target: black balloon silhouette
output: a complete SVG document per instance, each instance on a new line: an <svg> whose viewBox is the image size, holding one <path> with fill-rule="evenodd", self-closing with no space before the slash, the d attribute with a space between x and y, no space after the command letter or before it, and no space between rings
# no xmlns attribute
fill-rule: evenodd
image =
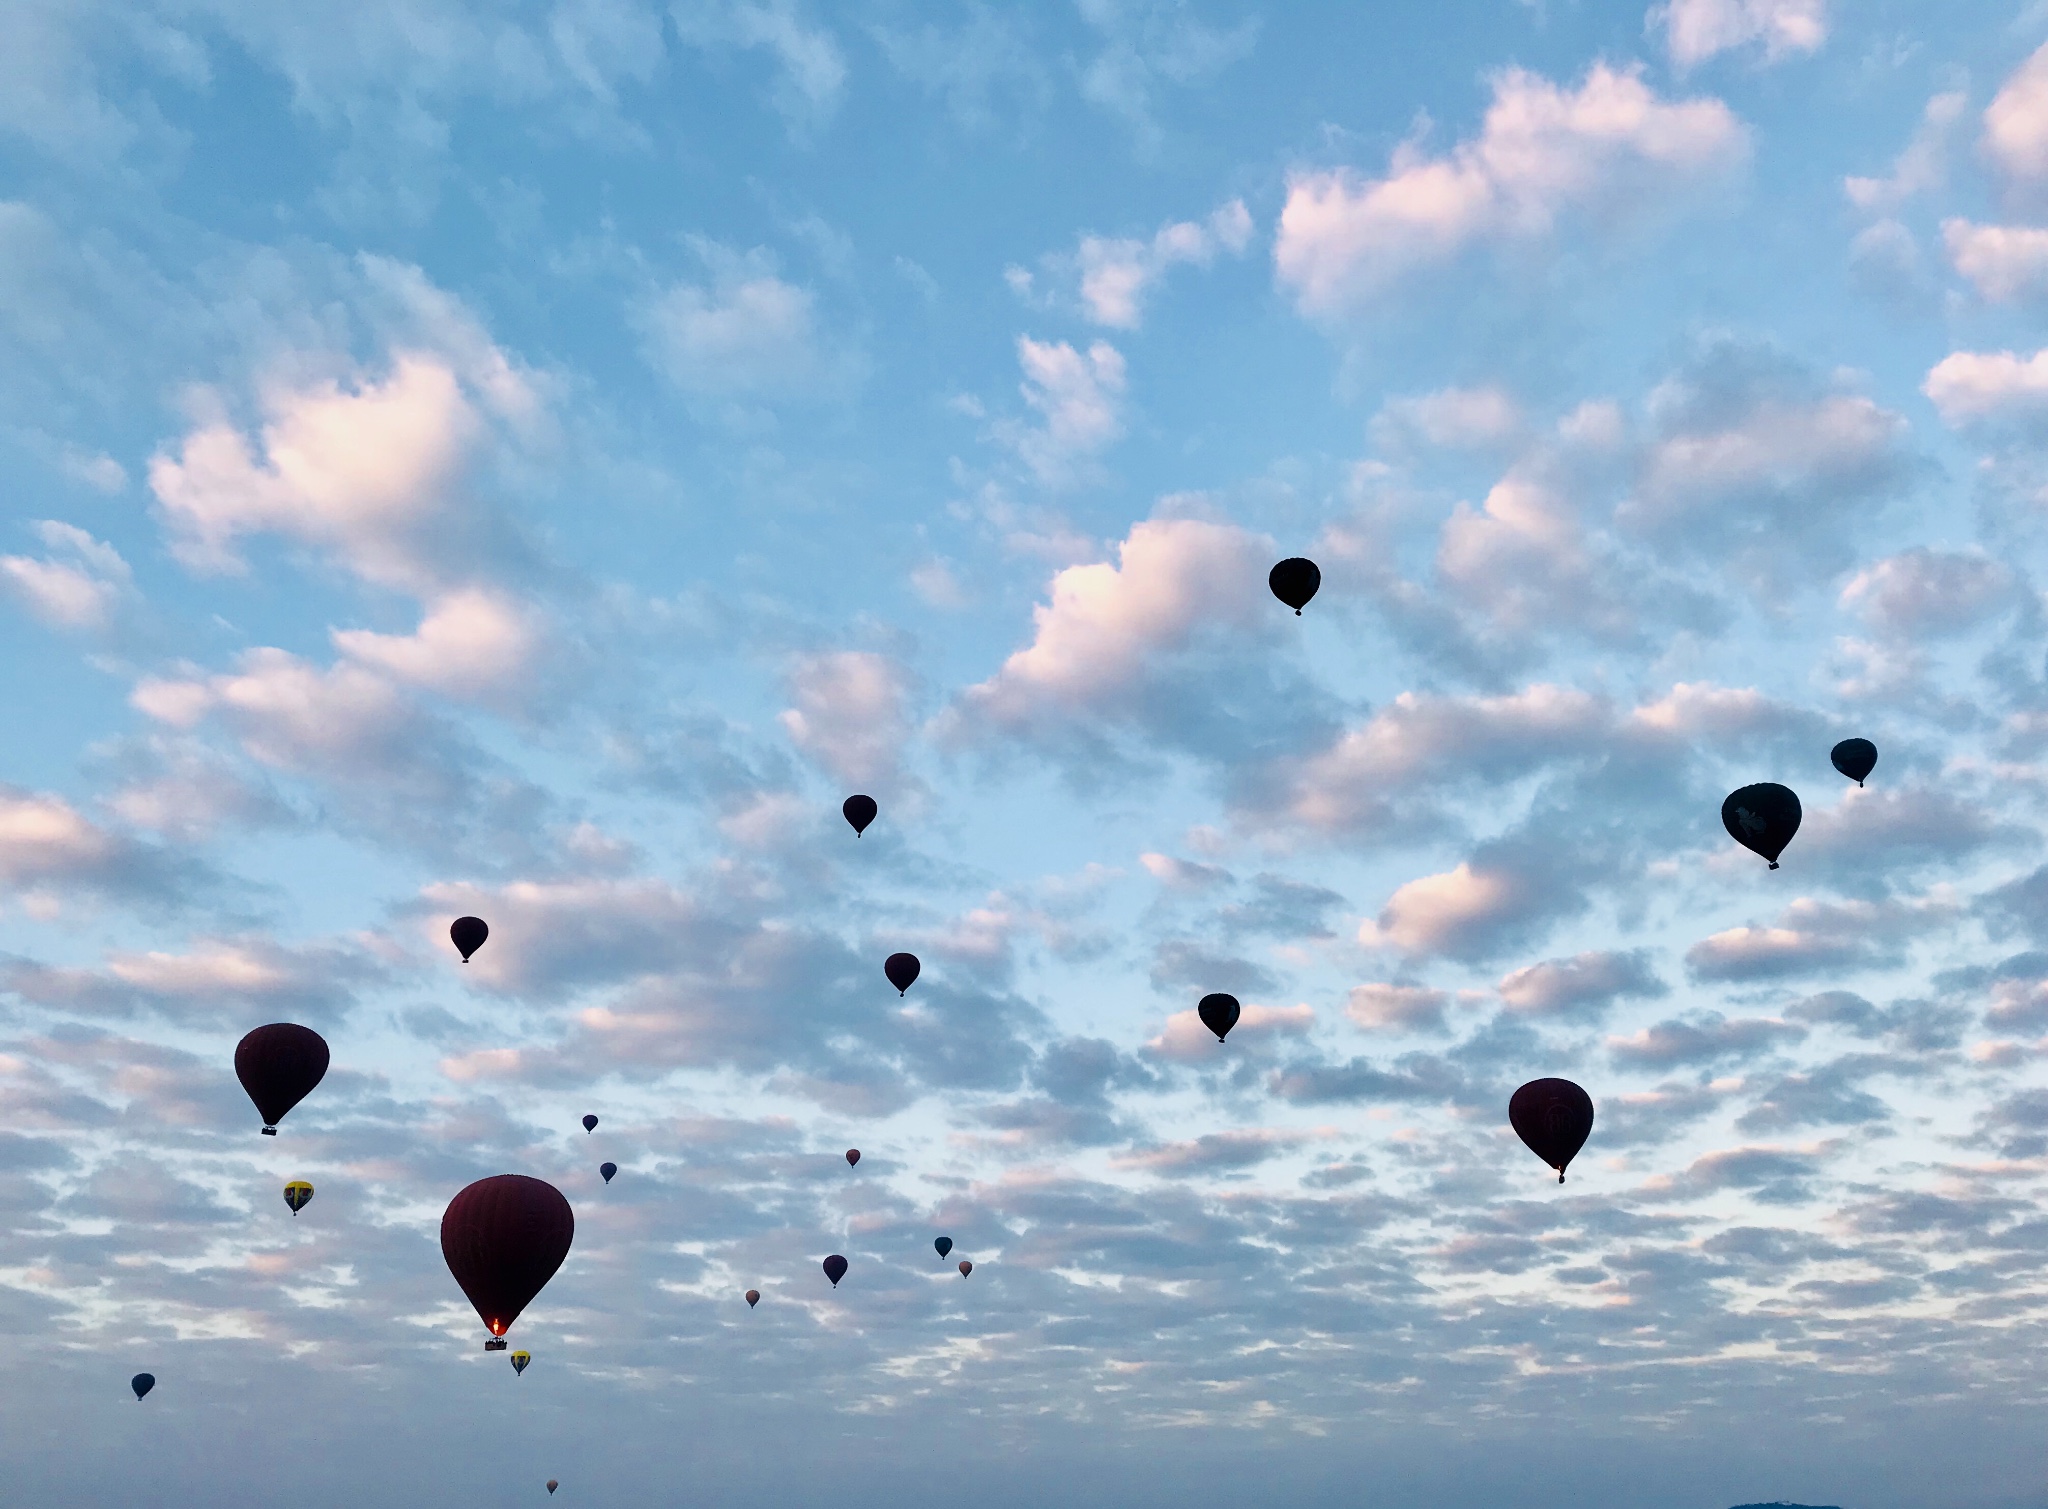
<svg viewBox="0 0 2048 1509"><path fill-rule="evenodd" d="M450 926L450 938L458 950L464 963L486 942L489 935L489 928L485 920L472 916L463 916L455 920Z"/></svg>
<svg viewBox="0 0 2048 1509"><path fill-rule="evenodd" d="M934 1241L935 1249L942 1260L948 1256L954 1245L953 1241L950 1237L942 1236Z"/></svg>
<svg viewBox="0 0 2048 1509"><path fill-rule="evenodd" d="M757 1306L761 1296L758 1290L749 1289L743 1296L751 1309Z"/></svg>
<svg viewBox="0 0 2048 1509"><path fill-rule="evenodd" d="M905 952L899 952L888 957L885 963L885 974L892 985L897 986L900 995L905 994L910 986L919 976L921 968L920 962L915 955Z"/></svg>
<svg viewBox="0 0 2048 1509"><path fill-rule="evenodd" d="M545 1485L547 1490L551 1496L555 1493L559 1485L557 1480L549 1479Z"/></svg>
<svg viewBox="0 0 2048 1509"><path fill-rule="evenodd" d="M600 1173L605 1183L609 1184L618 1172L618 1167L615 1162L607 1161L600 1165Z"/></svg>
<svg viewBox="0 0 2048 1509"><path fill-rule="evenodd" d="M1284 560L1275 565L1269 574L1269 587L1275 596L1299 615L1302 609L1317 593L1321 580L1320 570L1313 561L1298 557Z"/></svg>
<svg viewBox="0 0 2048 1509"><path fill-rule="evenodd" d="M138 1403L154 1388L156 1380L152 1374L145 1372L136 1374L131 1380L131 1387Z"/></svg>
<svg viewBox="0 0 2048 1509"><path fill-rule="evenodd" d="M1797 832L1803 816L1798 796L1787 787L1774 783L1758 783L1738 789L1724 801L1722 812L1724 827L1735 840L1766 859L1773 870L1779 868L1778 857Z"/></svg>
<svg viewBox="0 0 2048 1509"><path fill-rule="evenodd" d="M823 1270L835 1289L848 1270L847 1259L840 1255L834 1254L824 1258L822 1265Z"/></svg>
<svg viewBox="0 0 2048 1509"><path fill-rule="evenodd" d="M582 1124L587 1133L593 1133L600 1119L594 1114L586 1114L582 1119Z"/></svg>
<svg viewBox="0 0 2048 1509"><path fill-rule="evenodd" d="M561 1266L573 1243L574 1217L568 1202L551 1184L527 1176L507 1174L476 1181L457 1194L445 1211L441 1227L441 1246L449 1270L493 1336L486 1350L502 1350L504 1333Z"/></svg>
<svg viewBox="0 0 2048 1509"><path fill-rule="evenodd" d="M1559 1078L1542 1078L1523 1085L1511 1097L1509 1112L1511 1125L1530 1150L1558 1172L1558 1183L1563 1184L1566 1167L1587 1141L1594 1123L1594 1106L1588 1093L1574 1082Z"/></svg>
<svg viewBox="0 0 2048 1509"><path fill-rule="evenodd" d="M256 1028L240 1040L233 1057L237 1077L260 1113L264 1135L276 1135L276 1124L322 1080L329 1064L329 1047L316 1031L295 1024L278 1023Z"/></svg>
<svg viewBox="0 0 2048 1509"><path fill-rule="evenodd" d="M1856 781L1861 786L1874 767L1878 757L1877 749L1871 741L1861 738L1850 738L1837 743L1831 751L1831 761L1837 770L1845 776Z"/></svg>
<svg viewBox="0 0 2048 1509"><path fill-rule="evenodd" d="M873 822L878 814L878 807L873 798L861 793L848 797L842 807L843 814L858 836Z"/></svg>
<svg viewBox="0 0 2048 1509"><path fill-rule="evenodd" d="M1238 1022L1241 1010L1239 1001L1233 996L1225 993L1212 993L1201 998L1197 1008L1200 1019L1218 1038L1219 1042L1224 1041L1228 1033Z"/></svg>

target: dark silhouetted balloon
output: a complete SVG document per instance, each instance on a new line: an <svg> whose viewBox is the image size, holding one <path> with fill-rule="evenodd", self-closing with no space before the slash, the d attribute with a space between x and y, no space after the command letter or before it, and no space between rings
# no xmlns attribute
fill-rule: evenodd
<svg viewBox="0 0 2048 1509"><path fill-rule="evenodd" d="M1878 757L1877 749L1871 741L1861 738L1850 738L1837 743L1831 751L1831 760L1836 769L1845 776L1856 781L1861 786L1874 767Z"/></svg>
<svg viewBox="0 0 2048 1509"><path fill-rule="evenodd" d="M757 1306L761 1297L759 1291L751 1289L745 1292L744 1298L751 1309Z"/></svg>
<svg viewBox="0 0 2048 1509"><path fill-rule="evenodd" d="M516 1375L522 1375L531 1360L530 1354L522 1349L511 1353L509 1359Z"/></svg>
<svg viewBox="0 0 2048 1509"><path fill-rule="evenodd" d="M1321 580L1321 572L1315 563L1305 558L1290 558L1277 563L1269 574L1269 586L1275 596L1299 615L1302 609L1317 593Z"/></svg>
<svg viewBox="0 0 2048 1509"><path fill-rule="evenodd" d="M935 1240L934 1245L936 1251L942 1260L948 1256L954 1245L953 1241L950 1237L942 1236Z"/></svg>
<svg viewBox="0 0 2048 1509"><path fill-rule="evenodd" d="M307 1181L292 1181L285 1186L283 1193L284 1200L295 1216L310 1201L314 1194L314 1187Z"/></svg>
<svg viewBox="0 0 2048 1509"><path fill-rule="evenodd" d="M593 1133L599 1122L599 1118L593 1114L586 1114L580 1121L587 1133Z"/></svg>
<svg viewBox="0 0 2048 1509"><path fill-rule="evenodd" d="M142 1400L154 1387L156 1380L152 1374L145 1372L136 1374L131 1380L131 1387L138 1402Z"/></svg>
<svg viewBox="0 0 2048 1509"><path fill-rule="evenodd" d="M573 1211L560 1192L542 1180L508 1173L480 1180L460 1191L447 1208L441 1226L441 1243L446 1265L495 1339L486 1349L502 1350L504 1333L562 1265L575 1235Z"/></svg>
<svg viewBox="0 0 2048 1509"><path fill-rule="evenodd" d="M262 1026L248 1033L238 1044L234 1058L236 1075L261 1115L265 1135L276 1135L276 1123L320 1083L329 1065L329 1048L320 1035L308 1028L287 1022Z"/></svg>
<svg viewBox="0 0 2048 1509"><path fill-rule="evenodd" d="M1586 1142L1594 1123L1594 1104L1585 1090L1575 1083L1561 1078L1542 1078L1523 1085L1512 1095L1509 1110L1510 1123L1528 1148L1558 1172L1560 1185L1564 1182L1564 1170Z"/></svg>
<svg viewBox="0 0 2048 1509"><path fill-rule="evenodd" d="M1239 1020L1241 1010L1239 1001L1233 996L1225 993L1212 993L1201 998L1197 1010L1201 1020L1222 1042Z"/></svg>
<svg viewBox="0 0 2048 1509"><path fill-rule="evenodd" d="M474 953L487 941L489 934L488 924L482 919L472 916L463 916L455 920L450 926L450 936L465 965Z"/></svg>
<svg viewBox="0 0 2048 1509"><path fill-rule="evenodd" d="M878 807L874 799L866 795L857 794L847 798L842 807L843 814L858 836L873 822L878 814Z"/></svg>
<svg viewBox="0 0 2048 1509"><path fill-rule="evenodd" d="M823 1270L835 1289L848 1270L848 1262L842 1255L833 1254L825 1258L822 1264Z"/></svg>
<svg viewBox="0 0 2048 1509"><path fill-rule="evenodd" d="M550 1479L545 1486L550 1495L554 1495L559 1485L558 1480Z"/></svg>
<svg viewBox="0 0 2048 1509"><path fill-rule="evenodd" d="M600 1165L600 1173L605 1183L609 1184L618 1172L618 1167L615 1162L607 1161Z"/></svg>
<svg viewBox="0 0 2048 1509"><path fill-rule="evenodd" d="M1724 801L1722 812L1724 827L1737 842L1766 858L1772 870L1779 868L1778 857L1797 832L1803 816L1799 798L1788 788L1775 783L1758 783L1738 789Z"/></svg>
<svg viewBox="0 0 2048 1509"><path fill-rule="evenodd" d="M972 1273L973 1265L969 1260L962 1259L958 1265L959 1271L963 1277L967 1276Z"/></svg>
<svg viewBox="0 0 2048 1509"><path fill-rule="evenodd" d="M844 1155L849 1166L856 1166L860 1160L861 1154L858 1149L847 1149Z"/></svg>
<svg viewBox="0 0 2048 1509"><path fill-rule="evenodd" d="M888 957L885 963L885 973L889 981L899 989L899 995L904 994L920 975L921 963L915 955L905 952L899 952Z"/></svg>

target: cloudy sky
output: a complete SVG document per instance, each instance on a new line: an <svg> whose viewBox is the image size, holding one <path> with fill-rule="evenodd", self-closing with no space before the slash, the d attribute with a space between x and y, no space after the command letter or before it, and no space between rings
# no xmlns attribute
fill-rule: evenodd
<svg viewBox="0 0 2048 1509"><path fill-rule="evenodd" d="M2048 1389L2048 865L2048 6L2016 0L1445 0L1428 5L1193 0L265 0L5 0L0 80L0 646L9 714L0 777L0 1455L23 1502L334 1506L559 1503L1126 1505L1275 1497L1313 1505L2039 1505ZM515 1381L440 1261L439 1212L467 1181L510 1170L553 1180L578 1214L571 1259L512 1334L537 1360ZM322 1031L334 1068L273 1142L232 1077L236 1038L280 1018ZM1512 1087L1550 1073L1586 1084L1600 1120L1563 1189L1505 1126ZM1775 874L1721 832L1721 795L1767 778L1799 790L1807 822ZM1298 620L1266 592L1274 559L1316 557L1324 589ZM1852 733L1883 751L1865 791L1827 764ZM1208 990L1247 1003L1223 1048L1193 1018ZM444 933L467 911L494 934L465 968ZM899 948L925 960L905 1000L880 974ZM883 815L857 840L837 810L858 789Z"/></svg>

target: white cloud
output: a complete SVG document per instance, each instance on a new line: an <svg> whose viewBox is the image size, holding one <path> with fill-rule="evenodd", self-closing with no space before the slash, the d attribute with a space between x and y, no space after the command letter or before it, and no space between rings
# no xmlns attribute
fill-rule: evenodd
<svg viewBox="0 0 2048 1509"><path fill-rule="evenodd" d="M1369 1030L1433 1030L1443 1027L1443 1011L1450 997L1441 990L1384 983L1367 983L1352 988L1347 999L1346 1014L1356 1024Z"/></svg>
<svg viewBox="0 0 2048 1509"><path fill-rule="evenodd" d="M1253 226L1242 200L1231 200L1203 222L1176 222L1162 227L1149 242L1128 238L1083 237L1075 257L1083 305L1095 323L1118 329L1137 329L1141 321L1143 300L1150 289L1175 265L1209 266L1220 250L1240 256L1249 244Z"/></svg>
<svg viewBox="0 0 2048 1509"><path fill-rule="evenodd" d="M2041 46L2012 74L1984 112L1984 147L1989 156L2014 179L2027 180L2048 177L2048 44Z"/></svg>
<svg viewBox="0 0 2048 1509"><path fill-rule="evenodd" d="M1158 1057L1181 1062L1214 1062L1220 1047L1214 1033L1200 1019L1197 1010L1189 1009L1170 1015L1160 1035L1147 1043L1148 1050ZM1238 1023L1230 1032L1230 1045L1249 1044L1276 1037L1305 1035L1314 1028L1314 1008L1302 1003L1287 1008L1244 1004Z"/></svg>
<svg viewBox="0 0 2048 1509"><path fill-rule="evenodd" d="M1042 423L1036 427L1008 426L997 431L1044 482L1061 483L1073 480L1090 460L1123 434L1121 407L1126 387L1126 364L1120 352L1105 341L1096 341L1083 353L1066 342L1048 343L1019 336L1016 351L1025 378L1019 388L1026 403L1040 415Z"/></svg>
<svg viewBox="0 0 2048 1509"><path fill-rule="evenodd" d="M1681 73L1724 51L1761 43L1767 61L1776 62L1791 55L1815 53L1827 37L1826 0L1673 0L1649 12L1649 25L1664 32L1671 62Z"/></svg>
<svg viewBox="0 0 2048 1509"><path fill-rule="evenodd" d="M812 395L845 377L844 364L828 358L820 338L813 293L778 277L772 258L763 249L740 254L701 239L693 243L711 275L709 284L678 283L655 295L641 309L638 316L650 361L684 392L705 399L787 400Z"/></svg>
<svg viewBox="0 0 2048 1509"><path fill-rule="evenodd" d="M347 662L324 670L279 648L262 648L245 653L237 672L192 679L148 679L138 684L130 699L147 716L174 728L189 729L214 712L226 716L236 728L249 755L267 765L292 771L344 767L366 771L379 765L393 738L415 715L389 679Z"/></svg>
<svg viewBox="0 0 2048 1509"><path fill-rule="evenodd" d="M1922 389L1948 425L1959 427L1979 422L2037 416L2048 409L2048 348L2025 357L2009 350L1994 352L1957 351L1944 358L1929 373Z"/></svg>
<svg viewBox="0 0 2048 1509"><path fill-rule="evenodd" d="M1693 945L1685 956L1689 969L1698 979L1738 981L1796 975L1893 961L1911 933L1953 912L1938 902L1917 907L1893 902L1828 902L1802 897L1789 904L1774 925L1739 927L1720 931Z"/></svg>
<svg viewBox="0 0 2048 1509"><path fill-rule="evenodd" d="M1965 630L2011 601L2013 582L2011 570L1980 552L1942 552L1919 546L1879 561L1857 573L1842 590L1840 603L1890 633L1911 637Z"/></svg>
<svg viewBox="0 0 2048 1509"><path fill-rule="evenodd" d="M1949 257L1956 271L1972 283L1983 298L1996 302L2007 302L2048 292L2048 227L1979 225L1957 217L1943 221L1942 230Z"/></svg>
<svg viewBox="0 0 2048 1509"><path fill-rule="evenodd" d="M362 630L332 631L332 640L345 655L403 682L430 689L459 700L483 699L515 688L528 676L540 647L540 634L529 609L498 592L472 587L432 600L416 632L406 636Z"/></svg>
<svg viewBox="0 0 2048 1509"><path fill-rule="evenodd" d="M796 705L778 716L793 743L822 767L853 789L888 788L898 780L903 747L909 735L910 678L904 668L887 656L867 651L839 651L801 656L789 672L789 688Z"/></svg>
<svg viewBox="0 0 2048 1509"><path fill-rule="evenodd" d="M1433 447L1456 450L1491 450L1521 438L1526 423L1520 407L1507 391L1491 385L1467 388L1447 388L1434 392L1390 401L1373 423L1374 437L1384 443L1404 440L1411 436Z"/></svg>
<svg viewBox="0 0 2048 1509"><path fill-rule="evenodd" d="M1959 91L1936 93L1924 108L1922 121L1912 140L1895 161L1891 175L1881 178L1851 176L1844 179L1844 193L1858 208L1877 213L1890 212L1918 194L1941 187L1945 180L1948 138L1967 105L1967 96Z"/></svg>
<svg viewBox="0 0 2048 1509"><path fill-rule="evenodd" d="M120 848L113 837L78 813L68 802L56 795L29 793L0 786L0 882L16 888L53 880L87 877L114 862Z"/></svg>
<svg viewBox="0 0 2048 1509"><path fill-rule="evenodd" d="M1376 920L1368 920L1359 928L1359 942L1369 947L1390 945L1408 954L1440 954L1456 957L1475 957L1488 952L1500 931L1538 913L1543 905L1537 884L1528 877L1503 868L1476 867L1464 861L1453 870L1412 880L1395 890Z"/></svg>
<svg viewBox="0 0 2048 1509"><path fill-rule="evenodd" d="M1581 1008L1601 1008L1622 997L1663 995L1665 988L1641 952L1590 951L1566 958L1549 960L1511 972L1500 980L1496 988L1510 1010L1534 1014L1565 1012Z"/></svg>
<svg viewBox="0 0 2048 1509"><path fill-rule="evenodd" d="M1748 133L1723 103L1712 98L1662 102L1638 75L1597 63L1576 90L1566 90L1522 69L1499 73L1481 134L1442 157L1430 157L1414 142L1397 150L1386 177L1367 181L1347 169L1299 173L1292 179L1275 246L1276 273L1306 314L1334 314L1376 293L1417 267L1449 259L1477 241L1533 239L1549 234L1565 211L1617 212L1694 188L1738 165L1747 154Z"/></svg>
<svg viewBox="0 0 2048 1509"><path fill-rule="evenodd" d="M778 64L777 80L770 97L793 131L803 131L822 123L834 114L844 94L848 67L833 33L809 19L797 0L672 0L671 14L682 41L700 48L758 50L771 54Z"/></svg>
<svg viewBox="0 0 2048 1509"><path fill-rule="evenodd" d="M132 577L127 563L113 548L72 525L46 519L35 526L42 542L67 560L54 557L0 556L0 583L34 615L57 628L94 629L106 626L120 597L131 587Z"/></svg>

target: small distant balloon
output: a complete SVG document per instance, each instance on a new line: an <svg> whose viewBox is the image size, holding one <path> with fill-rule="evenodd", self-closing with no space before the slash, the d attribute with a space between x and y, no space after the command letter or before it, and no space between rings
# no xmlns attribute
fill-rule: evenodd
<svg viewBox="0 0 2048 1509"><path fill-rule="evenodd" d="M586 1114L580 1121L587 1133L593 1133L599 1122L599 1118L593 1114Z"/></svg>
<svg viewBox="0 0 2048 1509"><path fill-rule="evenodd" d="M618 1172L618 1167L615 1162L607 1161L600 1165L600 1173L605 1183L609 1184Z"/></svg>
<svg viewBox="0 0 2048 1509"><path fill-rule="evenodd" d="M1318 592L1321 580L1320 570L1313 561L1298 557L1284 560L1275 565L1269 574L1269 586L1275 596L1299 615L1302 609Z"/></svg>
<svg viewBox="0 0 2048 1509"><path fill-rule="evenodd" d="M971 1261L963 1259L958 1263L958 1269L961 1275L965 1277L971 1274L973 1267Z"/></svg>
<svg viewBox="0 0 2048 1509"><path fill-rule="evenodd" d="M847 798L842 807L843 814L859 837L878 815L878 805L872 797L860 793Z"/></svg>
<svg viewBox="0 0 2048 1509"><path fill-rule="evenodd" d="M472 916L464 916L456 919L450 926L450 938L466 965L474 953L484 945L489 935L489 925L482 919Z"/></svg>
<svg viewBox="0 0 2048 1509"><path fill-rule="evenodd" d="M1878 757L1876 746L1871 741L1861 738L1850 738L1837 743L1831 751L1831 761L1837 770L1845 776L1856 781L1860 788L1873 769Z"/></svg>
<svg viewBox="0 0 2048 1509"><path fill-rule="evenodd" d="M1220 1042L1225 1040L1229 1031L1237 1024L1241 1011L1240 1002L1228 993L1213 993L1204 996L1198 1003L1198 1015L1205 1026L1215 1034Z"/></svg>
<svg viewBox="0 0 2048 1509"><path fill-rule="evenodd" d="M1758 783L1741 788L1727 796L1722 809L1723 826L1735 840L1767 860L1772 871L1779 868L1778 858L1797 832L1802 821L1802 809L1797 795L1785 786L1774 783Z"/></svg>
<svg viewBox="0 0 2048 1509"><path fill-rule="evenodd" d="M283 1197L294 1216L309 1203L315 1192L313 1185L305 1181L293 1181L284 1186Z"/></svg>
<svg viewBox="0 0 2048 1509"><path fill-rule="evenodd" d="M934 1245L936 1251L942 1260L948 1257L954 1245L953 1238L942 1236L935 1240Z"/></svg>
<svg viewBox="0 0 2048 1509"><path fill-rule="evenodd" d="M900 995L904 994L920 975L921 963L915 955L905 952L899 952L888 957L885 963L885 974L892 985L897 986Z"/></svg>
<svg viewBox="0 0 2048 1509"><path fill-rule="evenodd" d="M1585 1090L1574 1082L1559 1078L1542 1078L1522 1085L1511 1097L1509 1112L1511 1125L1530 1150L1558 1172L1558 1183L1564 1183L1566 1168L1588 1140L1594 1121L1594 1104Z"/></svg>
<svg viewBox="0 0 2048 1509"><path fill-rule="evenodd" d="M530 1353L523 1350L511 1352L509 1359L516 1375L522 1375L531 1361Z"/></svg>
<svg viewBox="0 0 2048 1509"><path fill-rule="evenodd" d="M154 1388L156 1380L152 1374L145 1372L136 1374L131 1380L131 1387L138 1403Z"/></svg>
<svg viewBox="0 0 2048 1509"><path fill-rule="evenodd" d="M239 1041L234 1055L235 1073L261 1115L264 1135L276 1135L276 1124L320 1083L329 1065L329 1048L323 1038L311 1029L291 1023L274 1023L254 1029Z"/></svg>
<svg viewBox="0 0 2048 1509"><path fill-rule="evenodd" d="M558 1480L550 1479L545 1485L548 1492L551 1496L555 1493L559 1485Z"/></svg>
<svg viewBox="0 0 2048 1509"><path fill-rule="evenodd" d="M824 1259L822 1265L823 1270L835 1289L848 1270L847 1258L834 1253Z"/></svg>
<svg viewBox="0 0 2048 1509"><path fill-rule="evenodd" d="M844 1155L845 1159L849 1166L856 1166L860 1160L861 1156L860 1150L856 1149L847 1149Z"/></svg>
<svg viewBox="0 0 2048 1509"><path fill-rule="evenodd" d="M745 1293L744 1297L751 1310L758 1305L761 1296L758 1290L750 1289Z"/></svg>

